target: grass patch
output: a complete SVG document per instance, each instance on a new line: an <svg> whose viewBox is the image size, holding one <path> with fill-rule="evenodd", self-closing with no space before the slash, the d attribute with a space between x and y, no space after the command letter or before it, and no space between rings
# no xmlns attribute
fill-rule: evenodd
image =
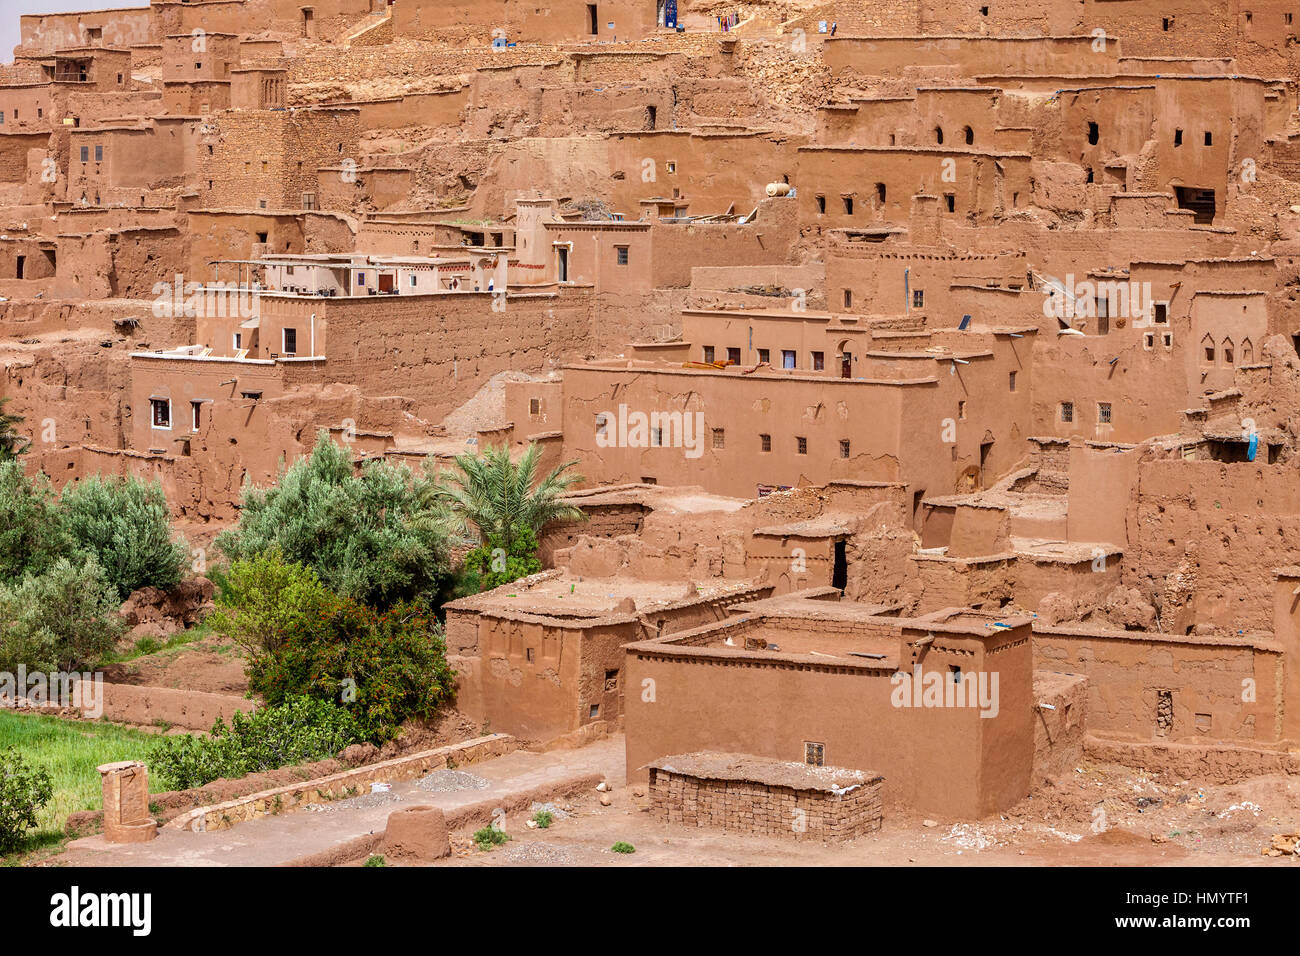
<svg viewBox="0 0 1300 956"><path fill-rule="evenodd" d="M199 623L183 630L178 631L164 639L153 637L141 637L131 648L113 652L98 663L100 667L116 663L123 663L143 657L169 652L177 652L188 645L220 635L210 623L210 616Z"/></svg>
<svg viewBox="0 0 1300 956"><path fill-rule="evenodd" d="M477 831L473 835L473 840L481 851L489 851L511 840L511 836L492 826L488 826Z"/></svg>
<svg viewBox="0 0 1300 956"><path fill-rule="evenodd" d="M538 828L543 829L547 829L552 825L554 818L553 813L549 811L543 810L535 813L531 818Z"/></svg>
<svg viewBox="0 0 1300 956"><path fill-rule="evenodd" d="M147 748L157 743L157 736L106 722L76 721L40 715L21 715L0 711L0 749L16 746L30 764L44 768L50 774L54 789L53 799L38 813L38 827L29 836L29 843L38 846L61 840L65 819L71 812L101 809L102 800L101 779L96 767L101 764L130 759L142 759Z"/></svg>

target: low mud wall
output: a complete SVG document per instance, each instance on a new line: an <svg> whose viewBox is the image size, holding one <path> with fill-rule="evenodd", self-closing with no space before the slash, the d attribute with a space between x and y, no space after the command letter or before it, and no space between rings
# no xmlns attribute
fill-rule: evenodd
<svg viewBox="0 0 1300 956"><path fill-rule="evenodd" d="M268 815L285 813L310 803L320 803L355 795L366 791L372 782L411 779L448 766L449 760L454 760L457 766L505 754L517 749L517 741L509 735L496 734L366 765L317 779L261 791L221 803L197 808L179 815L166 824L166 828L200 832L226 829L238 823Z"/></svg>

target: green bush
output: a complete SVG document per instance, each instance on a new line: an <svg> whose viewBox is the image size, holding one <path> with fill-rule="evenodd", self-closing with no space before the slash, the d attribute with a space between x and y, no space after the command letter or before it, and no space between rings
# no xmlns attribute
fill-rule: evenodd
<svg viewBox="0 0 1300 956"><path fill-rule="evenodd" d="M531 819L540 829L547 829L552 825L554 818L553 812L543 810L535 813Z"/></svg>
<svg viewBox="0 0 1300 956"><path fill-rule="evenodd" d="M365 867L386 867L387 865L384 855L370 855L365 861L363 865Z"/></svg>
<svg viewBox="0 0 1300 956"><path fill-rule="evenodd" d="M49 773L43 768L28 766L18 749L12 747L0 752L0 853L8 853L20 848L28 831L37 825L37 814L53 796L53 786Z"/></svg>
<svg viewBox="0 0 1300 956"><path fill-rule="evenodd" d="M337 705L303 697L297 697L247 715L236 713L228 725L218 717L208 738L186 735L166 738L149 753L148 762L169 788L180 790L198 787L220 778L235 779L249 774L331 757L346 746L361 741L364 736L350 713Z"/></svg>
<svg viewBox="0 0 1300 956"><path fill-rule="evenodd" d="M20 581L26 574L39 574L51 566L60 554L67 554L71 549L71 544L60 521L56 497L44 475L29 480L21 463L15 460L0 462L0 583Z"/></svg>
<svg viewBox="0 0 1300 956"><path fill-rule="evenodd" d="M228 570L213 575L218 585L218 610L210 619L213 628L229 636L246 651L251 660L276 652L294 635L301 635L319 627L323 617L337 605L339 599L326 588L311 569L300 564L285 561L277 550L243 561L235 561Z"/></svg>
<svg viewBox="0 0 1300 956"><path fill-rule="evenodd" d="M489 826L476 831L472 838L481 851L487 851L504 844L512 839L509 835L493 826Z"/></svg>
<svg viewBox="0 0 1300 956"><path fill-rule="evenodd" d="M64 488L59 504L60 519L73 547L95 555L120 604L136 589L149 586L167 590L178 584L186 567L188 550L184 542L173 538L165 496L160 485L128 477L92 477Z"/></svg>
<svg viewBox="0 0 1300 956"><path fill-rule="evenodd" d="M74 563L63 557L42 575L30 575L17 584L0 584L0 670L15 672L21 664L31 671L65 671L78 670L97 662L110 652L126 626L117 612L120 604L93 556L85 556Z"/></svg>
<svg viewBox="0 0 1300 956"><path fill-rule="evenodd" d="M517 531L509 550L505 548L500 537L493 535L487 542L467 553L462 566L462 577L466 593L490 590L544 570L538 555L538 544L534 532L527 527Z"/></svg>
<svg viewBox="0 0 1300 956"><path fill-rule="evenodd" d="M448 570L445 525L420 503L431 479L385 462L370 462L356 476L350 453L329 440L328 432L321 430L312 453L281 472L276 484L265 489L246 485L238 526L220 534L216 543L232 561L248 560L277 551L287 560L311 567L330 591L376 607L386 607L406 601L435 598Z"/></svg>
<svg viewBox="0 0 1300 956"><path fill-rule="evenodd" d="M611 849L614 852L622 854L631 854L635 852L635 848L632 844L622 841L618 841L612 845Z"/></svg>
<svg viewBox="0 0 1300 956"><path fill-rule="evenodd" d="M402 604L381 613L352 600L337 599L337 603L322 615L315 628L292 634L278 650L252 660L248 666L249 687L273 704L291 695L306 695L322 700L341 701L353 715L367 738L378 741L391 738L405 719L432 717L454 694L454 673L447 663L441 631L422 606Z"/></svg>

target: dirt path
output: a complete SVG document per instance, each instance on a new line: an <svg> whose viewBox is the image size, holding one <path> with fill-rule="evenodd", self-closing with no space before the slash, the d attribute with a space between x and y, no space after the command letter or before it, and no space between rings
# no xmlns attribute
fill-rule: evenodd
<svg viewBox="0 0 1300 956"><path fill-rule="evenodd" d="M55 862L75 865L142 866L274 865L322 851L383 828L389 813L402 806L432 804L450 810L599 774L613 787L611 806L602 806L595 790L556 805L555 821L549 829L528 829L526 811L507 814L504 827L513 839L504 846L484 853L473 845L470 826L453 834L453 857L438 866L584 865L650 866L743 865L842 866L846 865L1167 866L1299 865L1291 858L1267 859L1260 852L1274 833L1300 830L1300 778L1272 775L1228 786L1200 785L1196 781L1164 780L1123 766L1083 764L1003 814L981 820L930 820L898 808L887 809L881 832L841 847L659 824L649 816L644 785L625 785L623 738L619 735L576 750L545 753L519 752L439 775L440 790L421 789L412 782L395 783L390 794L371 794L281 816L265 818L211 834L163 830L151 844L108 847L99 836L76 841ZM635 854L616 854L610 849L618 840L634 845Z"/></svg>

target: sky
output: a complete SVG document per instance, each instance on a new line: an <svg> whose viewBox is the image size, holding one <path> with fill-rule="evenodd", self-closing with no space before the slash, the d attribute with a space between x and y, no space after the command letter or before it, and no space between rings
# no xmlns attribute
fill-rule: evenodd
<svg viewBox="0 0 1300 956"><path fill-rule="evenodd" d="M88 11L93 10L149 6L148 0L0 0L0 62L9 63L13 62L13 50L20 41L19 17L28 14L37 14Z"/></svg>

